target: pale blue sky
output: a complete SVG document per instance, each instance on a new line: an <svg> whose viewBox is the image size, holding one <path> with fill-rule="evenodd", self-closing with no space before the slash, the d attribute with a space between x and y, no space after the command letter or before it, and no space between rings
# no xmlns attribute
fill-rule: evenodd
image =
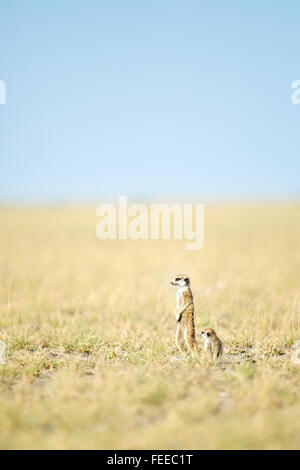
<svg viewBox="0 0 300 470"><path fill-rule="evenodd" d="M7 89L7 105L0 105L0 202L45 202L100 201L121 194L152 199L176 198L191 200L291 199L300 198L300 105L291 104L291 82L300 78L300 1L251 1L149 0L25 1L1 1L0 28L0 79L5 81Z"/></svg>

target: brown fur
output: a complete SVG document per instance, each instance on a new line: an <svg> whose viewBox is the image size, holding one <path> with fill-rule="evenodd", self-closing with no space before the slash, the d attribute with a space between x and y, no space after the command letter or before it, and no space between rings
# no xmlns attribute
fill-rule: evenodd
<svg viewBox="0 0 300 470"><path fill-rule="evenodd" d="M210 356L211 359L215 360L223 355L223 345L221 341L218 337L215 331L211 328L204 328L201 332L200 336L203 338L205 342L203 350L204 353Z"/></svg>

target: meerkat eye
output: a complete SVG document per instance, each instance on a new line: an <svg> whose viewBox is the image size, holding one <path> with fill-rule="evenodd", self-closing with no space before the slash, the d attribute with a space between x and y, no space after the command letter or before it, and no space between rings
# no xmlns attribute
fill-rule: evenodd
<svg viewBox="0 0 300 470"><path fill-rule="evenodd" d="M174 279L176 280L174 281L180 281L180 278L178 277Z"/></svg>

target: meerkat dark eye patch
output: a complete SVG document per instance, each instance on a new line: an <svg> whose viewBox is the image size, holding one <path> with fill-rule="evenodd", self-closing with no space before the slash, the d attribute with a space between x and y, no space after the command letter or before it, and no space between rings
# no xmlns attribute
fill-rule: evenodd
<svg viewBox="0 0 300 470"><path fill-rule="evenodd" d="M178 277L174 279L176 280L174 281L180 281L180 278Z"/></svg>

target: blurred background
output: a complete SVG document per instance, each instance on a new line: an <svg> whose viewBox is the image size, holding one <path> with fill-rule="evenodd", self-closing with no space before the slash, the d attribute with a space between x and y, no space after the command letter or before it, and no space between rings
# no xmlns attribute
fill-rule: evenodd
<svg viewBox="0 0 300 470"><path fill-rule="evenodd" d="M299 448L300 396L300 367L290 359L300 338L300 159L300 105L292 104L292 82L299 80L300 2L295 0L229 0L225 1L173 0L59 0L7 0L0 5L0 80L6 83L6 104L0 106L0 339L6 346L6 363L0 367L0 448L46 448L275 449ZM99 240L96 236L96 206L105 201L117 202L119 195L127 195L129 202L196 202L205 204L205 230L203 250L185 251L185 240ZM189 274L194 297L196 332L206 326L214 328L225 345L225 358L221 365L179 354L174 344L175 291L169 281L180 271Z"/></svg>
<svg viewBox="0 0 300 470"><path fill-rule="evenodd" d="M242 2L237 0L209 2L168 0L143 2L137 0L119 1L38 1L2 2L0 20L0 79L6 83L6 105L0 105L0 204L33 204L96 203L125 194L134 199L151 200L162 199L212 201L293 201L299 199L300 144L299 137L300 107L291 103L291 83L300 77L299 64L299 2L291 0Z"/></svg>

